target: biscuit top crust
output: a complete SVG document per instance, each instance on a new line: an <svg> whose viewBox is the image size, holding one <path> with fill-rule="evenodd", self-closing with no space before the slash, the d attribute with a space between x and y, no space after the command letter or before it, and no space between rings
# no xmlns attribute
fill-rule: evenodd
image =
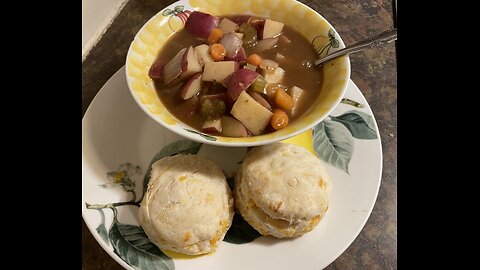
<svg viewBox="0 0 480 270"><path fill-rule="evenodd" d="M177 155L164 158L152 164L151 178L139 211L140 222L149 237L153 237L157 241L166 241L174 246L183 247L204 241L209 241L214 245L230 226L233 213L233 198L223 172L213 161L206 157L194 155Z"/></svg>
<svg viewBox="0 0 480 270"><path fill-rule="evenodd" d="M299 222L313 218L324 213L328 207L328 197L331 187L331 182L327 172L321 161L303 147L285 143L276 143L257 147L249 151L242 165L243 174L242 181L245 181L254 202L259 207L267 214L273 218L282 219L292 222Z"/></svg>

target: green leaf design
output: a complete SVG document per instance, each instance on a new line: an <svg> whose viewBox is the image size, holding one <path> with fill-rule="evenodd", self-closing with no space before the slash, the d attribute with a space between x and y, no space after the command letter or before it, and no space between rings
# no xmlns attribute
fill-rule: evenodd
<svg viewBox="0 0 480 270"><path fill-rule="evenodd" d="M218 138L209 135L198 132L194 130L186 129L184 129L188 132L192 133L197 134L206 139L212 141L216 141L217 139Z"/></svg>
<svg viewBox="0 0 480 270"><path fill-rule="evenodd" d="M169 9L165 9L162 13L163 16L169 16L173 14L173 11Z"/></svg>
<svg viewBox="0 0 480 270"><path fill-rule="evenodd" d="M155 162L159 160L164 157L171 156L178 154L197 154L201 147L202 143L186 140L180 140L169 144L163 147L153 158L149 165L144 177L142 198L138 201L142 201L144 194L146 191L148 183L150 178L151 170L151 165Z"/></svg>
<svg viewBox="0 0 480 270"><path fill-rule="evenodd" d="M109 244L108 234L105 225L105 217L104 213L102 209L95 209L98 210L100 213L101 217L101 221L100 225L96 228L96 230L108 246Z"/></svg>
<svg viewBox="0 0 480 270"><path fill-rule="evenodd" d="M329 38L331 39L335 39L335 33L333 29L329 29L328 34Z"/></svg>
<svg viewBox="0 0 480 270"><path fill-rule="evenodd" d="M339 46L339 41L337 39L333 39L331 42L331 46L334 48L338 48Z"/></svg>
<svg viewBox="0 0 480 270"><path fill-rule="evenodd" d="M377 139L378 137L375 128L373 117L361 111L351 110L339 116L330 116L333 121L336 121L346 126L354 137L358 139Z"/></svg>
<svg viewBox="0 0 480 270"><path fill-rule="evenodd" d="M234 177L229 177L227 178L226 179L228 184L231 190L233 191L234 187Z"/></svg>
<svg viewBox="0 0 480 270"><path fill-rule="evenodd" d="M232 223L232 225L228 231L223 241L235 244L243 244L248 243L252 241L261 236L261 234L257 231L244 220L239 214L235 214Z"/></svg>
<svg viewBox="0 0 480 270"><path fill-rule="evenodd" d="M180 6L176 6L174 9L175 13L178 13L183 11L184 7L183 5L178 5Z"/></svg>
<svg viewBox="0 0 480 270"><path fill-rule="evenodd" d="M348 166L354 150L354 141L348 129L340 123L326 120L317 125L313 129L313 147L318 157L324 161L348 173Z"/></svg>
<svg viewBox="0 0 480 270"><path fill-rule="evenodd" d="M157 246L150 242L150 241L140 226L135 226L126 224L122 224L115 220L110 230L109 237L114 248L114 252L130 265L135 268L144 270L153 269L171 270L175 269L172 259L165 255Z"/></svg>

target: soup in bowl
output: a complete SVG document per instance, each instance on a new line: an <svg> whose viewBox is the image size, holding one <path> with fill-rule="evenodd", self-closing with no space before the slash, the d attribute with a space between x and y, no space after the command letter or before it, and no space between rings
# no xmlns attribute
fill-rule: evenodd
<svg viewBox="0 0 480 270"><path fill-rule="evenodd" d="M250 146L266 144L289 138L310 128L325 118L335 107L344 95L350 75L350 64L347 56L332 60L320 67L313 66L314 60L344 46L343 42L330 24L316 12L301 3L292 0L266 1L223 1L217 5L217 1L179 1L164 9L147 22L137 34L127 54L126 69L128 86L136 102L153 119L168 129L184 137L201 142L226 146Z"/></svg>

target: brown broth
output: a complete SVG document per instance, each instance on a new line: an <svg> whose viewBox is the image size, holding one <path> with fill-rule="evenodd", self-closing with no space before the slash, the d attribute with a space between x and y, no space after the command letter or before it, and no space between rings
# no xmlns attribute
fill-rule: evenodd
<svg viewBox="0 0 480 270"><path fill-rule="evenodd" d="M292 41L288 43L279 40L277 47L258 53L264 59L270 59L279 63L279 66L285 70L285 74L281 83L289 88L295 86L299 87L305 90L305 94L297 108L298 112L294 118L288 112L290 125L294 121L302 116L311 106L319 94L323 81L323 68L313 67L306 67L303 63L307 60L312 63L318 57L312 45L306 38L289 26L285 24L282 34ZM185 115L185 106L181 104L185 102L177 92L183 83L167 88L161 80L154 80L155 87L162 102L169 111L184 123L196 129L200 130L204 120L199 113ZM158 58L162 62L167 63L171 59L182 49L189 46L195 46L205 43L194 37L184 29L171 37L159 53ZM286 59L281 61L276 60L276 53L284 55ZM254 51L254 47L246 49L246 53L247 57ZM269 126L265 129L264 133L269 133L275 131ZM212 82L204 82L204 89L211 86ZM230 115L228 108L225 115ZM226 18L232 18L237 16L226 16Z"/></svg>

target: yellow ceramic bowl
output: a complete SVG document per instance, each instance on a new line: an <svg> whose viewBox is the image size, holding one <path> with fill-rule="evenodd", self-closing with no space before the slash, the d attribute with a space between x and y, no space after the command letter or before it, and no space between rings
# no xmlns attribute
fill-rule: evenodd
<svg viewBox="0 0 480 270"><path fill-rule="evenodd" d="M345 92L350 78L350 62L347 56L337 58L324 67L324 82L319 96L310 109L299 119L291 123L287 128L268 134L243 138L233 138L203 134L184 124L169 112L156 94L153 82L148 76L148 70L162 47L175 32L183 29L184 24L190 13L196 10L218 16L248 14L266 17L282 22L292 27L312 42L312 46L323 56L330 52L344 47L343 41L330 23L320 15L302 3L292 0L181 0L160 11L143 26L135 37L128 51L126 62L126 75L129 89L136 102L151 118L171 131L189 139L209 144L239 147L261 145L289 138L305 131L322 121L335 107L339 103Z"/></svg>

